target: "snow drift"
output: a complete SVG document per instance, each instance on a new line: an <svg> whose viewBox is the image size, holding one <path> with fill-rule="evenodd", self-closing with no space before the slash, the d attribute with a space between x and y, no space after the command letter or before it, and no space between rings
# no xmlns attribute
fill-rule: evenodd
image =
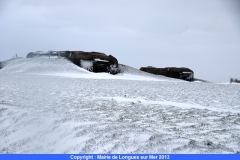
<svg viewBox="0 0 240 160"><path fill-rule="evenodd" d="M0 153L240 153L240 85L205 83L189 83L161 77L152 77L137 71L133 68L127 66L123 75L124 79L102 78L95 78L106 76L102 74L92 74L76 66L64 59L52 60L15 59L4 63L4 68L0 70ZM79 77L58 76L70 71ZM131 78L127 79L128 74ZM149 79L144 81L140 79Z"/></svg>
<svg viewBox="0 0 240 160"><path fill-rule="evenodd" d="M121 65L119 66L122 72L123 73L121 73L117 75L111 75L107 73L96 73L90 72L82 68L75 65L70 61L64 58L50 58L46 57L48 58L17 58L13 59L3 62L3 69L0 70L0 72L17 73L30 74L47 75L56 76L60 76L72 78L79 78L102 79L117 79L134 80L157 81L180 81L173 79L162 76L153 75L133 68L125 65Z"/></svg>

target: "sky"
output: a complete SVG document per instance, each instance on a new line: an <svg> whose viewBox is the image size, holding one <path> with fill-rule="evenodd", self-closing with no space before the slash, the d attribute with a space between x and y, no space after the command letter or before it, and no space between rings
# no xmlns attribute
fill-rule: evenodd
<svg viewBox="0 0 240 160"><path fill-rule="evenodd" d="M0 0L0 62L12 58L16 54L20 57L25 57L28 53L33 51L66 50L93 51L101 52L116 57L120 63L136 68L151 66L160 68L167 67L186 67L192 69L195 77L214 82L228 82L231 77L236 78L240 78L240 0L234 0L159 0L123 0L119 1L109 0L43 0L39 1L33 0Z"/></svg>

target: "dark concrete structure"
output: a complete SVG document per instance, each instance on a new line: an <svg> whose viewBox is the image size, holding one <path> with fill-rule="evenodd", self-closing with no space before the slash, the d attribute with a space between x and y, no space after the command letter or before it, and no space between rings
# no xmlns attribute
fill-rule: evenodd
<svg viewBox="0 0 240 160"><path fill-rule="evenodd" d="M115 74L119 73L118 64L118 60L114 57L111 55L107 56L106 54L98 52L94 52L74 51L50 51L45 53L40 51L36 51L38 52L30 52L27 56L27 58L46 57L44 58L58 58L63 57L68 59L78 66L79 66L92 72L107 72L111 74Z"/></svg>
<svg viewBox="0 0 240 160"><path fill-rule="evenodd" d="M180 79L188 81L193 81L194 77L194 73L191 69L187 68L183 68L169 67L163 68L147 67L141 67L140 70L143 71L154 74L159 75L167 76L168 77Z"/></svg>

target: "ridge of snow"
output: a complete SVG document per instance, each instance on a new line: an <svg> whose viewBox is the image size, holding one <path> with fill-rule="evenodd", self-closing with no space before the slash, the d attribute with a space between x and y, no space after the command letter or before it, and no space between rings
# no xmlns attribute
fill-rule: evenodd
<svg viewBox="0 0 240 160"><path fill-rule="evenodd" d="M96 73L90 72L83 68L79 67L75 65L71 62L64 58L17 58L3 62L3 69L0 70L0 72L9 73L7 72L20 73L31 74L40 75L57 76L69 78L76 78L99 79L115 79L130 80L153 81L170 81L177 82L175 81L183 82L185 81L179 80L178 80L161 76L153 75L124 65L123 73L120 73L116 75L112 75L107 73Z"/></svg>

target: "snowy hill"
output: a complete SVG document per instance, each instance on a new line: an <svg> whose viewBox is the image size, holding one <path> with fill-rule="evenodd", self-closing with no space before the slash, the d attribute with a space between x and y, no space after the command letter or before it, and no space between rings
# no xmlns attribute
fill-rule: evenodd
<svg viewBox="0 0 240 160"><path fill-rule="evenodd" d="M205 83L192 83L144 73L130 67L122 65L124 73L116 76L103 73L91 73L74 65L65 59L28 59L20 58L3 62L3 68L0 72L0 153L240 153L240 85Z"/></svg>
<svg viewBox="0 0 240 160"><path fill-rule="evenodd" d="M88 74L89 72L84 69L81 68L74 65L74 64L67 60L63 58L51 58L53 59L45 58L16 58L6 61L2 62L3 69L1 70L0 71L1 72L15 72L20 73L39 74L49 74L64 73L71 72L69 73L82 74Z"/></svg>
<svg viewBox="0 0 240 160"><path fill-rule="evenodd" d="M79 78L102 79L118 79L135 80L158 81L176 81L180 82L182 80L178 80L162 76L155 75L147 73L131 67L124 65L120 65L121 69L124 72L117 75L111 75L107 73L93 73L86 70L75 65L71 62L64 58L16 58L3 62L3 68L0 72L8 72L30 74L47 75L56 76L60 76L72 78Z"/></svg>
<svg viewBox="0 0 240 160"><path fill-rule="evenodd" d="M66 73L85 74L89 74L89 72L82 68L78 67L71 62L66 59L62 58L51 58L53 59L45 58L17 58L2 62L3 64L3 69L0 71L5 72L16 72L20 73L39 74L47 74Z"/></svg>

